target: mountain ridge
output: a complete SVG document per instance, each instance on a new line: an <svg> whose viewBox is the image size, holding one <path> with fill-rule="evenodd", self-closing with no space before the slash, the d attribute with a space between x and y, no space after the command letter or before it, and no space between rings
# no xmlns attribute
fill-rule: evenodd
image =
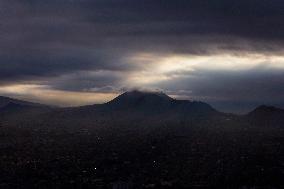
<svg viewBox="0 0 284 189"><path fill-rule="evenodd" d="M0 96L0 108L4 107L10 103L12 103L20 105L32 106L37 107L48 107L48 105L40 104L41 103L36 103L28 101L22 100L17 99L4 96Z"/></svg>
<svg viewBox="0 0 284 189"><path fill-rule="evenodd" d="M225 123L231 120L254 126L275 126L279 127L284 125L284 110L269 106L260 106L246 115L240 116L232 114L220 112L208 104L200 101L180 100L172 98L161 92L152 92L130 91L122 94L107 103L101 104L96 104L78 107L60 108L52 108L24 101L8 98L2 98L2 107L0 107L0 115L2 120L5 118L9 122L12 120L15 124L23 122L29 122L26 124L32 124L40 122L43 125L60 125L78 127L75 125L88 126L117 125L128 125L133 123L143 125L153 124L158 125L177 124L181 123L188 124L206 124L210 122L216 125ZM5 107L3 105L5 101Z"/></svg>
<svg viewBox="0 0 284 189"><path fill-rule="evenodd" d="M210 105L204 102L200 101L182 100L178 100L171 97L162 92L133 90L134 91L128 91L123 93L119 95L113 99L105 103L101 104L93 104L75 107L65 107L61 108L47 105L13 98L4 96L0 96L0 109L6 106L10 103L27 106L40 108L41 107L52 107L58 109L71 109L94 108L100 108L108 106L115 109L120 109L127 108L127 106L131 106L134 108L144 103L148 105L152 104L153 106L166 105L170 105L177 104L181 105L179 109L186 109L189 105L196 106L200 105L216 111L218 111ZM284 112L284 109L269 105L261 105L244 115L247 116L251 116L255 114L265 113L280 112L278 111ZM228 113L231 114L233 113Z"/></svg>

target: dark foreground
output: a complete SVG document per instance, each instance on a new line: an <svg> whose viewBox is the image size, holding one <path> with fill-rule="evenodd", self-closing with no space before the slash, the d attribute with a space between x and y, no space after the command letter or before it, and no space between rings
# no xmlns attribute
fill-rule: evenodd
<svg viewBox="0 0 284 189"><path fill-rule="evenodd" d="M169 132L161 129L145 134L139 134L129 130L114 130L110 133L90 131L85 128L72 133L66 131L13 129L9 130L1 128L0 163L1 170L0 177L0 188L61 188L65 187L74 188L240 188L244 187L253 188L284 188L284 130L265 128L232 128L216 127L210 129L206 127L191 128L186 124L181 132Z"/></svg>
<svg viewBox="0 0 284 189"><path fill-rule="evenodd" d="M174 100L164 95L140 94L123 95L111 102L101 106L91 106L67 109L52 108L19 102L7 103L0 108L0 188L108 188L112 189L149 188L284 188L284 110L263 106L246 115L240 116L220 113L204 103Z"/></svg>

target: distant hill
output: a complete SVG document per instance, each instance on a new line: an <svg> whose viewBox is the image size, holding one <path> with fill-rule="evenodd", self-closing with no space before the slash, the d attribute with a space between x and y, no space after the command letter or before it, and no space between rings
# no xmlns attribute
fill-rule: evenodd
<svg viewBox="0 0 284 189"><path fill-rule="evenodd" d="M111 101L104 105L110 107L108 108L119 109L125 109L125 108L129 109L133 108L138 109L142 109L147 110L160 108L165 107L169 107L172 103L175 100L163 93L153 92L149 92L133 91L131 92L126 92L120 95Z"/></svg>
<svg viewBox="0 0 284 189"><path fill-rule="evenodd" d="M163 93L159 92L151 92L133 91L125 92L109 102L99 105L81 106L83 107L71 108L61 110L57 113L63 118L71 117L74 119L80 119L84 121L92 122L92 120L102 120L105 122L109 122L113 123L117 122L122 123L130 122L143 123L160 123L169 121L172 122L177 122L195 119L201 119L201 118L205 120L213 116L222 115L224 114L217 111L209 105L203 102L192 101L182 100L176 100L170 97Z"/></svg>
<svg viewBox="0 0 284 189"><path fill-rule="evenodd" d="M14 99L5 97L0 97L0 121L6 120L6 123L18 121L23 122L29 121L29 126L39 122L43 125L60 125L66 127L77 127L82 126L103 127L106 125L127 125L131 124L150 125L164 125L168 123L175 124L180 123L201 124L226 125L236 125L240 123L247 124L255 126L278 127L284 126L284 110L270 106L259 106L247 115L241 116L219 112L206 103L197 101L181 100L174 99L161 92L148 92L133 90L122 94L107 103L77 107L65 108L53 108L43 105Z"/></svg>
<svg viewBox="0 0 284 189"><path fill-rule="evenodd" d="M248 114L247 116L250 122L254 124L255 125L262 126L266 126L273 127L271 126L278 127L284 127L284 110L279 108L273 107L274 106L261 105Z"/></svg>
<svg viewBox="0 0 284 189"><path fill-rule="evenodd" d="M7 97L1 96L0 97L0 109L12 103L13 104L28 106L39 107L46 107L46 105L38 104L39 103L34 103L26 101L19 100Z"/></svg>
<svg viewBox="0 0 284 189"><path fill-rule="evenodd" d="M104 107L109 108L109 110L113 110L122 111L128 110L146 113L164 113L168 112L173 113L194 113L205 114L212 113L217 111L209 105L205 103L201 102L184 100L176 100L172 98L161 92L150 92L132 91L130 92L126 92L120 95L111 101L105 104L104 103Z"/></svg>
<svg viewBox="0 0 284 189"><path fill-rule="evenodd" d="M0 122L3 121L7 123L8 124L17 124L21 122L26 121L34 122L38 118L40 114L51 111L54 108L52 108L48 106L36 103L14 99L12 98L0 96Z"/></svg>
<svg viewBox="0 0 284 189"><path fill-rule="evenodd" d="M82 128L86 127L94 129L101 128L101 129L112 128L118 128L127 127L133 129L137 129L137 133L140 128L157 128L163 125L177 124L190 122L192 124L198 123L202 121L210 122L211 119L217 119L224 116L225 114L217 111L209 105L203 102L180 100L176 100L160 92L153 92L132 91L128 92L125 92L109 102L102 104L97 104L78 107L62 108L58 108L51 111L36 118L43 121L41 125L45 125L48 127L52 127L56 126L64 128Z"/></svg>
<svg viewBox="0 0 284 189"><path fill-rule="evenodd" d="M280 113L284 113L284 110L273 106L262 105L256 108L251 112L250 111L249 115L254 116L264 116L271 115L277 113L277 114Z"/></svg>

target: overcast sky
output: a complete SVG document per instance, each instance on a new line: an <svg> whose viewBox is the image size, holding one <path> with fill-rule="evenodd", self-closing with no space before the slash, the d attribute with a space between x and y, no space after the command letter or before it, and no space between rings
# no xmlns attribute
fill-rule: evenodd
<svg viewBox="0 0 284 189"><path fill-rule="evenodd" d="M246 112L261 104L268 104L284 107L284 0L279 0L0 0L0 95L15 97L22 99L62 106L73 106L106 102L125 90L137 88L145 90L161 90L175 98L206 101L221 111L234 112Z"/></svg>

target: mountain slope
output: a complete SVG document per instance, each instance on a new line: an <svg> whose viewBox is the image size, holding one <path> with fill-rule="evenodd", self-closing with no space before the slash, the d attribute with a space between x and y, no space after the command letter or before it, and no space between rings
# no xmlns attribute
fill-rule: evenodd
<svg viewBox="0 0 284 189"><path fill-rule="evenodd" d="M4 97L0 96L0 123L4 122L9 125L19 125L19 123L29 122L33 124L37 122L42 114L47 113L54 110L53 109L45 105L15 99L7 97Z"/></svg>
<svg viewBox="0 0 284 189"><path fill-rule="evenodd" d="M263 105L258 107L247 115L247 117L252 124L256 126L276 127L284 127L284 110L282 109L271 106L270 106Z"/></svg>
<svg viewBox="0 0 284 189"><path fill-rule="evenodd" d="M24 101L20 100L7 97L1 96L0 97L0 109L11 103L15 104L28 106L39 107L46 107L46 105L38 104L39 103L34 103L26 101Z"/></svg>
<svg viewBox="0 0 284 189"><path fill-rule="evenodd" d="M117 124L121 125L134 124L132 123L143 125L173 123L177 123L192 120L210 120L213 116L214 118L225 115L217 111L208 104L200 102L181 100L176 100L163 93L157 92L150 92L133 91L129 92L126 92L120 95L111 101L107 103L99 105L94 105L63 109L59 110L50 117L52 117L59 120L56 122L71 120L71 124L76 123L83 125L102 125L102 123L109 125Z"/></svg>
<svg viewBox="0 0 284 189"><path fill-rule="evenodd" d="M124 93L107 103L79 107L65 108L51 108L47 106L0 96L0 121L6 120L7 123L16 120L24 122L28 119L30 124L36 125L40 121L42 125L58 125L66 127L78 127L83 126L102 127L112 125L130 125L134 124L138 125L165 125L169 123L174 124L180 123L187 124L201 124L206 125L210 124L219 125L232 125L235 121L236 123L249 124L255 126L278 127L284 126L284 110L269 106L259 106L255 110L244 116L236 116L231 114L227 114L219 112L206 103L202 102L185 100L177 100L172 98L161 92L151 92L132 91Z"/></svg>
<svg viewBox="0 0 284 189"><path fill-rule="evenodd" d="M133 108L140 109L138 108L146 109L155 108L163 106L169 106L173 100L173 99L163 93L143 92L138 91L134 91L130 92L126 92L120 95L111 101L104 105L114 109Z"/></svg>
<svg viewBox="0 0 284 189"><path fill-rule="evenodd" d="M159 92L152 92L130 91L132 92L127 92L120 95L116 98L108 103L104 104L104 107L108 108L111 110L124 111L129 110L139 112L146 114L165 113L177 113L181 114L186 113L197 113L204 114L218 112L208 104L201 102L182 100L176 100L170 97L163 93Z"/></svg>

